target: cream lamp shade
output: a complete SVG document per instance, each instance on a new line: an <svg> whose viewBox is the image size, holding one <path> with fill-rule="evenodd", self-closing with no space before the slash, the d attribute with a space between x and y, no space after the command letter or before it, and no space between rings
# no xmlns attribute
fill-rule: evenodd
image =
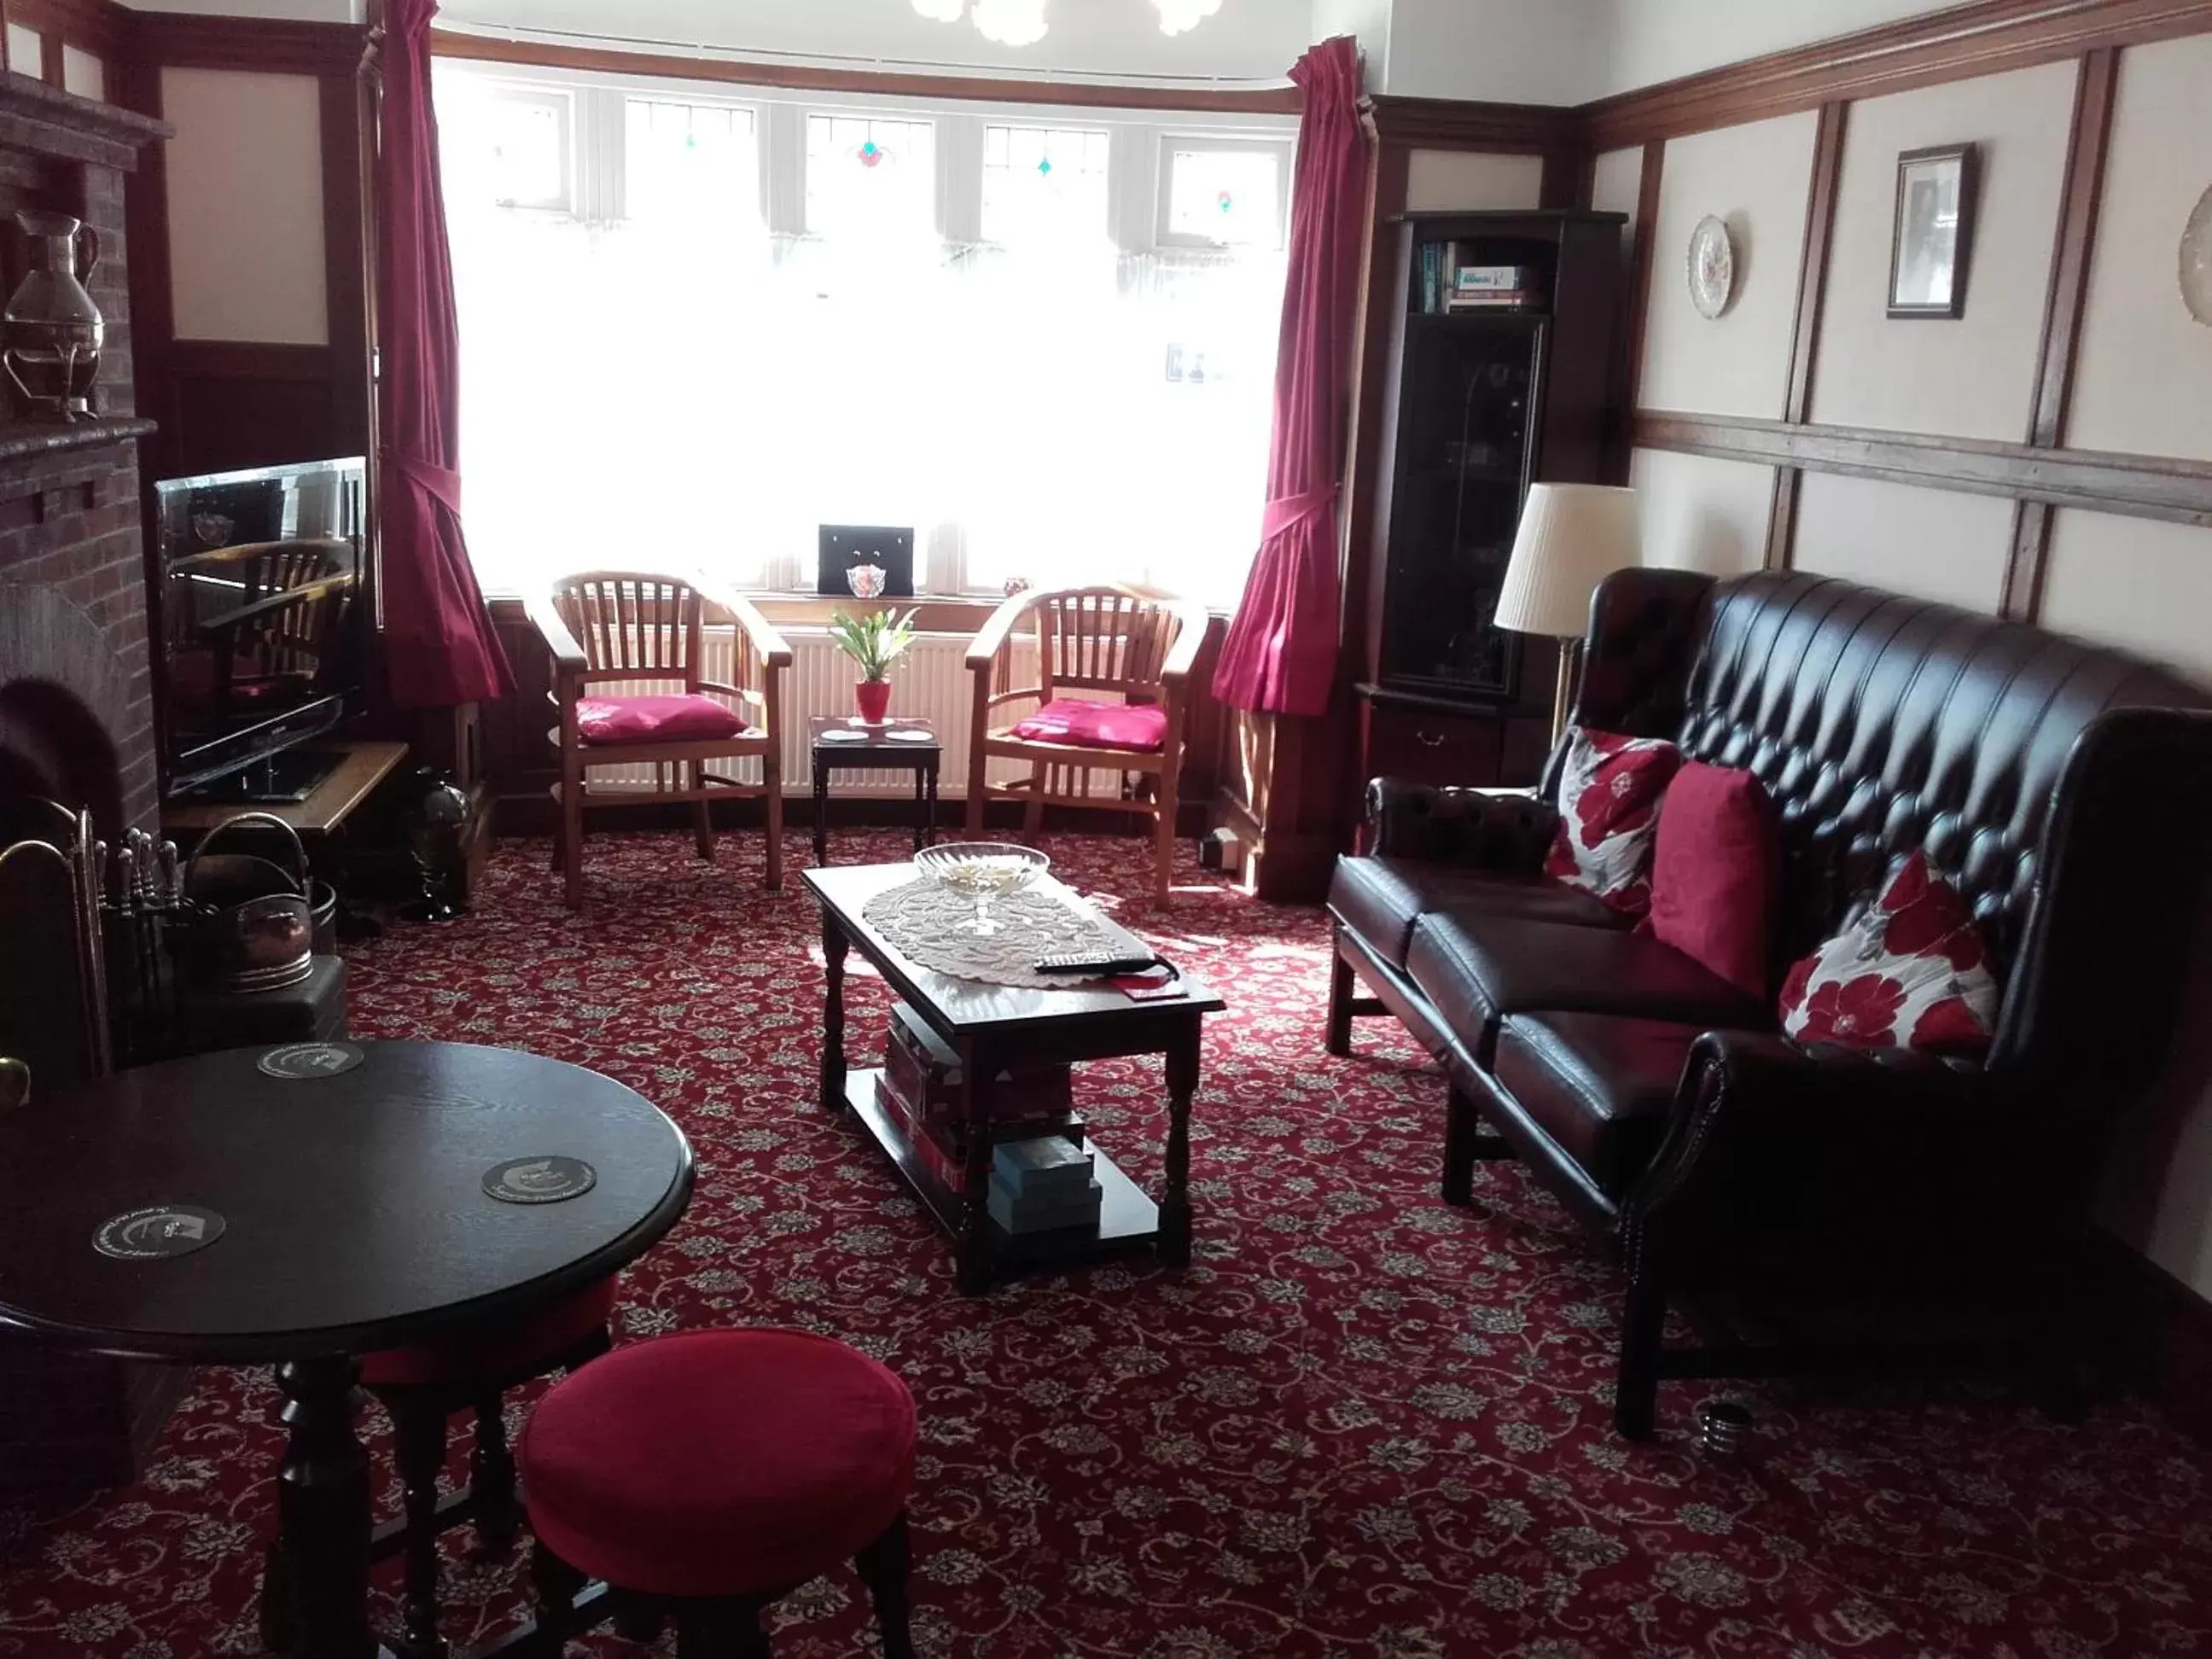
<svg viewBox="0 0 2212 1659"><path fill-rule="evenodd" d="M1495 613L1495 624L1506 629L1554 638L1579 640L1585 633L1592 597L1598 584L1613 571L1638 564L1640 555L1636 493L1631 489L1587 484L1539 483L1530 487Z"/></svg>

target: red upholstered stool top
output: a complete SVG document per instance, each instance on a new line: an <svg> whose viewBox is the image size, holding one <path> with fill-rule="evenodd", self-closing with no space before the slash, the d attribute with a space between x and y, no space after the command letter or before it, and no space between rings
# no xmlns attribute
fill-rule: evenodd
<svg viewBox="0 0 2212 1659"><path fill-rule="evenodd" d="M906 1386L884 1366L841 1343L801 1332L766 1328L684 1333L619 1349L558 1382L537 1407L516 1449L532 1532L574 1570L636 1593L676 1597L739 1596L793 1588L848 1559L886 1530L905 1506L913 1480L916 1416Z"/></svg>
<svg viewBox="0 0 2212 1659"><path fill-rule="evenodd" d="M368 1354L362 1359L362 1381L370 1389L453 1385L474 1382L522 1381L547 1372L563 1361L611 1317L619 1277L610 1276L565 1297L531 1316L481 1328L469 1328L406 1347Z"/></svg>

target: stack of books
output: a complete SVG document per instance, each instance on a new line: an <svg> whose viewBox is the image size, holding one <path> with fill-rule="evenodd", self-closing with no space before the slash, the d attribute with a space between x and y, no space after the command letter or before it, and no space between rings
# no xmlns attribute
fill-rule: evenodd
<svg viewBox="0 0 2212 1659"><path fill-rule="evenodd" d="M1446 301L1446 310L1455 313L1478 310L1526 310L1540 304L1541 295L1528 267L1515 265L1471 265L1458 268L1454 274L1452 289Z"/></svg>
<svg viewBox="0 0 2212 1659"><path fill-rule="evenodd" d="M993 1220L1009 1235L1020 1236L1071 1228L1097 1229L1101 1210L1103 1188L1093 1177L1094 1156L1090 1150L1070 1139L1052 1135L1002 1144L994 1148L988 1206Z"/></svg>
<svg viewBox="0 0 2212 1659"><path fill-rule="evenodd" d="M1478 245L1470 246L1455 240L1419 243L1420 310L1430 314L1475 310L1530 310L1544 307L1549 282L1543 268L1520 264L1478 263Z"/></svg>
<svg viewBox="0 0 2212 1659"><path fill-rule="evenodd" d="M969 1136L961 1100L963 1077L958 1055L905 1003L894 1005L885 1043L884 1066L875 1085L878 1103L902 1128L927 1172L948 1194L963 1189ZM1071 1138L1079 1146L1085 1138L1084 1121L1073 1110L1071 1067L1060 1062L1007 1068L993 1079L990 1135L994 1144L1042 1137Z"/></svg>

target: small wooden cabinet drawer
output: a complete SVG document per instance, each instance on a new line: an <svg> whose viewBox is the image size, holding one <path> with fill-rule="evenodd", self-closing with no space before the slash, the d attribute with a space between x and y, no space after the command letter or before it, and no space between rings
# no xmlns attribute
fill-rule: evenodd
<svg viewBox="0 0 2212 1659"><path fill-rule="evenodd" d="M1498 783L1502 758L1503 726L1498 716L1486 712L1460 712L1371 702L1364 705L1364 766L1362 781L1385 775L1425 784L1489 787Z"/></svg>

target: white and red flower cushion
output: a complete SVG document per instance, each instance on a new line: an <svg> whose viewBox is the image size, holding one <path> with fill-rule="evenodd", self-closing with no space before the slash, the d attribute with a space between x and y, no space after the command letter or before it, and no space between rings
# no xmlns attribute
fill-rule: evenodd
<svg viewBox="0 0 2212 1659"><path fill-rule="evenodd" d="M1966 903L1960 892L1931 872L1925 854L1914 853L1863 915L1790 971L1783 990L1780 1009L1784 1032L1793 1039L1972 1056L1986 1050L1996 1024L2001 991Z"/></svg>
<svg viewBox="0 0 2212 1659"><path fill-rule="evenodd" d="M1546 876L1589 892L1610 907L1627 915L1641 915L1650 908L1652 856L1660 804L1683 758L1673 743L1576 728L1571 734L1559 797L1562 821L1544 867Z"/></svg>

